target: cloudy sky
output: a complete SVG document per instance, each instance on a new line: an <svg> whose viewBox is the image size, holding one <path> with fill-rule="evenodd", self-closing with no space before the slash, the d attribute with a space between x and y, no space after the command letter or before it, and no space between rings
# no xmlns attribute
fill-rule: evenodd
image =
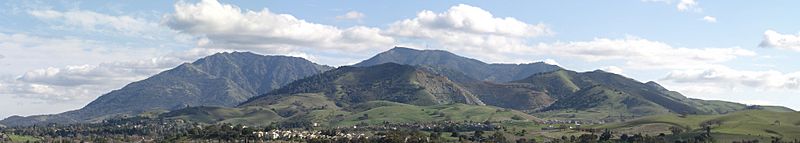
<svg viewBox="0 0 800 143"><path fill-rule="evenodd" d="M621 74L642 81L655 81L693 98L735 101L749 104L780 105L800 110L800 40L799 1L762 1L747 3L739 1L667 0L529 1L505 1L499 4L488 1L400 1L381 3L367 3L363 1L219 1L212 0L192 1L35 1L4 1L0 7L0 75L0 118L15 115L51 114L80 108L101 95L185 62L218 52L229 51L249 51L262 54L299 56L323 64L338 66L352 64L395 46L406 46L418 49L441 49L492 63L522 63L542 61L578 71L604 70Z"/></svg>

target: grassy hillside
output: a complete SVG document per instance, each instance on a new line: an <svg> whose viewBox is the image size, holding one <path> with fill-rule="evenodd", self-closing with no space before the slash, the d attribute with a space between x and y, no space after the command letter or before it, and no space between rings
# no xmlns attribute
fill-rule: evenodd
<svg viewBox="0 0 800 143"><path fill-rule="evenodd" d="M455 83L445 77L419 69L416 67L390 63L367 67L342 67L314 76L296 81L288 85L261 96L253 98L246 102L242 105L253 105L260 100L270 100L270 98L277 96L291 96L295 94L312 93L321 93L342 106L347 106L375 100L384 100L417 105L431 105L453 103L461 103L481 105L484 104L479 99Z"/></svg>
<svg viewBox="0 0 800 143"><path fill-rule="evenodd" d="M163 116L171 119L181 119L204 123L227 123L242 124L251 126L268 125L274 122L287 123L297 123L304 124L317 123L322 126L350 126L358 124L381 124L385 122L398 123L421 123L441 121L473 121L477 122L488 121L510 121L515 120L540 121L535 117L518 111L489 106L471 105L459 103L429 106L420 106L387 101L371 101L343 108L338 107L324 96L319 94L304 94L281 99L265 106L245 106L237 108L213 107L196 107L170 112Z"/></svg>
<svg viewBox="0 0 800 143"><path fill-rule="evenodd" d="M684 116L671 114L652 116L626 122L598 126L595 128L610 128L623 133L627 132L628 134L635 133L634 131L647 131L643 133L659 134L663 132L670 133L669 127L677 127L686 131L686 136L703 132L703 126L710 126L712 135L721 139L769 139L769 137L780 137L786 140L800 139L800 113L796 112L777 112L766 110L745 110L719 115L688 115Z"/></svg>
<svg viewBox="0 0 800 143"><path fill-rule="evenodd" d="M358 123L375 124L379 124L385 121L395 123L421 123L443 121L473 121L477 122L488 121L532 120L538 121L539 119L530 115L514 110L505 109L489 106L482 106L462 104L453 104L429 106L419 106L397 103L392 103L384 101L377 101L369 104L380 106L372 106L371 109L359 112L355 112L337 123L335 125L353 125Z"/></svg>

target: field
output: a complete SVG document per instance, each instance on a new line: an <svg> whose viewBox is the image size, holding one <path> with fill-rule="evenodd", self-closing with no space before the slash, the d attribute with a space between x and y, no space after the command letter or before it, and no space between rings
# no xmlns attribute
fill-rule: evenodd
<svg viewBox="0 0 800 143"><path fill-rule="evenodd" d="M671 134L669 127L676 127L681 129L685 132L679 137L685 137L704 132L703 126L709 126L713 137L720 139L733 139L731 141L746 139L768 139L771 137L777 137L786 140L793 140L800 139L800 113L794 112L776 112L764 110L745 110L721 115L688 115L684 116L672 114L652 116L626 122L603 125L593 126L596 128L603 128L614 129L618 134L625 133L629 134L641 132L645 134L656 135L659 133Z"/></svg>
<svg viewBox="0 0 800 143"><path fill-rule="evenodd" d="M8 135L12 142L24 143L25 142L31 142L40 141L40 139L31 136L15 135Z"/></svg>

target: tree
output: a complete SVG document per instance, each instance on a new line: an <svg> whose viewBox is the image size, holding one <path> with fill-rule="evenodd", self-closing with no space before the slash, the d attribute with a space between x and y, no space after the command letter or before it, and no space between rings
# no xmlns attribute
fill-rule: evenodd
<svg viewBox="0 0 800 143"><path fill-rule="evenodd" d="M683 132L683 129L682 129L678 127L673 126L669 128L673 135L677 135Z"/></svg>
<svg viewBox="0 0 800 143"><path fill-rule="evenodd" d="M620 140L625 142L629 142L628 141L629 136L627 134L623 134L620 136Z"/></svg>
<svg viewBox="0 0 800 143"><path fill-rule="evenodd" d="M479 130L475 130L477 131L474 131L472 138L473 141L481 141L483 137L482 138L483 134L483 131Z"/></svg>
<svg viewBox="0 0 800 143"><path fill-rule="evenodd" d="M599 138L599 141L605 141L610 140L613 136L611 131L607 129L605 129L605 130L601 135Z"/></svg>
<svg viewBox="0 0 800 143"><path fill-rule="evenodd" d="M492 140L498 143L504 143L508 142L503 133L499 131L495 131L493 135L491 137Z"/></svg>
<svg viewBox="0 0 800 143"><path fill-rule="evenodd" d="M451 131L451 135L449 136L454 137L459 137L459 135L460 137L459 132L455 131Z"/></svg>

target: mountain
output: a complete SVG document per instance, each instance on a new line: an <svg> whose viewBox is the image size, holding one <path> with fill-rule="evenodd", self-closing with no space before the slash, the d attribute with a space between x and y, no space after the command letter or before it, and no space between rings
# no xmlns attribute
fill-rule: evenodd
<svg viewBox="0 0 800 143"><path fill-rule="evenodd" d="M342 67L317 75L298 80L266 94L252 98L235 108L213 107L196 107L179 110L164 114L165 118L181 119L206 123L239 123L251 125L261 125L273 122L280 122L284 125L307 125L311 122L321 122L332 125L347 125L363 122L379 124L384 121L401 122L424 122L453 119L478 121L493 120L508 120L512 118L537 120L537 118L515 110L502 109L497 107L530 109L545 106L553 101L547 95L521 87L510 87L504 84L492 84L488 82L475 82L469 88L480 87L480 89L470 89L436 72L427 67L404 65L393 63L387 63L368 67ZM509 95L479 96L487 93L506 93ZM473 91L483 91L479 94L473 94ZM360 117L368 115L375 118ZM493 106L484 106L488 104Z"/></svg>
<svg viewBox="0 0 800 143"><path fill-rule="evenodd" d="M277 96L290 96L295 94L314 93L320 93L335 101L340 106L344 106L377 100L382 100L417 105L431 105L455 103L460 103L478 105L483 105L483 102L472 94L467 90L447 78L417 67L392 63L387 63L374 66L366 67L342 67L317 75L296 81L274 91L251 99L242 105L259 104Z"/></svg>
<svg viewBox="0 0 800 143"><path fill-rule="evenodd" d="M249 104L262 98L268 99L275 96L284 96L305 93L321 93L336 101L340 105L346 106L350 104L376 100L382 100L423 106L456 103L476 105L486 105L523 110L537 109L548 105L554 101L546 94L532 90L527 84L511 84L495 83L473 79L456 71L445 71L425 66L414 66L391 63L386 63L368 67L343 67L304 79L302 79L262 96L254 98L244 104ZM454 76L456 81L449 78Z"/></svg>
<svg viewBox="0 0 800 143"><path fill-rule="evenodd" d="M545 72L561 69L560 67L553 65L546 64L541 62L525 64L490 64L477 60L460 56L446 51L438 50L418 50L401 47L396 47L392 49L381 53L375 56L354 65L356 67L363 67L376 65L386 63L395 63L408 65L425 66L455 70L475 79L500 83L521 79L536 73Z"/></svg>
<svg viewBox="0 0 800 143"><path fill-rule="evenodd" d="M688 98L675 91L670 91L654 82L643 83L620 75L599 70L588 72L578 72L566 70L557 70L557 71L535 74L521 80L514 81L510 83L524 83L532 85L534 90L544 92L557 100L551 105L545 108L539 115L553 117L585 118L596 119L623 118L623 116L630 116L635 117L669 113L688 114L721 114L746 109L745 105L736 103L720 101L710 101ZM776 110L783 110L779 108L769 108Z"/></svg>
<svg viewBox="0 0 800 143"><path fill-rule="evenodd" d="M134 115L146 112L160 112L178 109L190 106L218 106L229 107L234 106L254 96L263 94L296 80L331 69L331 67L316 64L301 58L281 56L265 56L247 52L234 52L232 53L219 53L203 58L191 63L186 63L143 80L131 83L120 89L112 91L98 98L79 110L70 111L60 114L25 117L16 116L7 118L0 123L11 126L53 123L71 123L96 121L110 117L129 115Z"/></svg>

